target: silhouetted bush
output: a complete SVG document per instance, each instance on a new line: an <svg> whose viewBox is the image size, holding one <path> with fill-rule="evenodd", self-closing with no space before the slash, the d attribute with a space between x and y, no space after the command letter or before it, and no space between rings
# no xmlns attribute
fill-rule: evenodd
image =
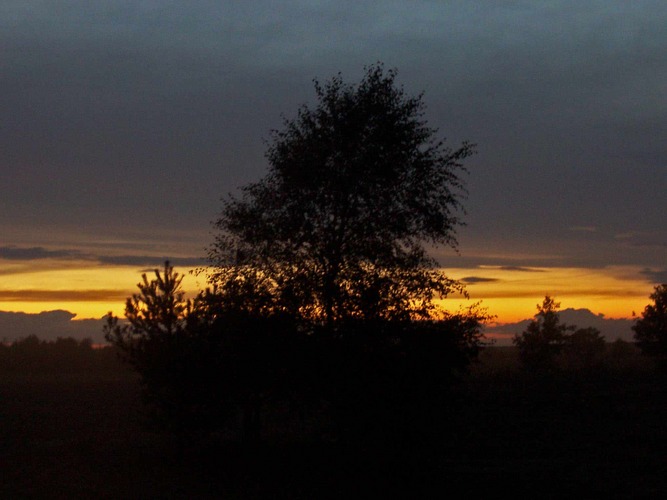
<svg viewBox="0 0 667 500"><path fill-rule="evenodd" d="M604 367L614 372L632 372L645 371L653 367L646 363L646 358L642 356L641 350L633 343L625 341L621 339L618 339L613 342L607 344L604 360Z"/></svg>
<svg viewBox="0 0 667 500"><path fill-rule="evenodd" d="M661 364L667 367L667 284L663 284L655 287L654 292L649 296L653 303L646 306L642 313L642 317L638 319L633 327L635 333L634 337L639 347L644 354L654 357Z"/></svg>

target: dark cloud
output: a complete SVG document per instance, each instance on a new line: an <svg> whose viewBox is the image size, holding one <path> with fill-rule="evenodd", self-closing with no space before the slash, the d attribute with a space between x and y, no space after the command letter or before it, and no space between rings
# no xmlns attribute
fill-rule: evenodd
<svg viewBox="0 0 667 500"><path fill-rule="evenodd" d="M500 281L500 280L492 278L488 278L475 276L468 276L470 277L465 277L460 280L462 282L466 284L487 283Z"/></svg>
<svg viewBox="0 0 667 500"><path fill-rule="evenodd" d="M0 259L23 261L44 260L48 259L59 260L75 260L93 262L105 264L144 267L149 266L162 266L168 260L173 266L192 267L205 266L206 258L188 257L148 256L144 255L98 255L71 249L51 250L41 247L26 247L6 246L0 248ZM29 272L30 268L23 271Z"/></svg>
<svg viewBox="0 0 667 500"><path fill-rule="evenodd" d="M598 329L608 342L612 342L618 339L629 341L633 341L633 333L631 329L634 323L633 319L612 319L606 318L601 314L596 314L588 309L580 309L568 308L559 312L559 317L562 322L569 325L573 325L579 328L593 327ZM500 345L511 343L511 340L515 334L521 334L527 328L532 319L526 319L519 322L513 323L501 324L485 328L485 333L490 335L490 337L497 337Z"/></svg>
<svg viewBox="0 0 667 500"><path fill-rule="evenodd" d="M95 343L101 343L105 342L102 329L105 322L104 319L73 320L76 315L68 311L58 310L32 314L0 311L0 340L8 342L34 335L43 340L54 340L59 337L70 337L79 340L89 338Z"/></svg>
<svg viewBox="0 0 667 500"><path fill-rule="evenodd" d="M128 290L40 290L0 290L0 301L11 302L56 302L61 301L66 302L85 301L83 302L98 301L113 301L122 302L128 297Z"/></svg>
<svg viewBox="0 0 667 500"><path fill-rule="evenodd" d="M631 232L619 234L615 236L617 240L628 246L640 248L650 248L667 249L667 232L662 231L638 232L631 231Z"/></svg>
<svg viewBox="0 0 667 500"><path fill-rule="evenodd" d="M74 228L83 239L112 234L120 240L165 229L200 231L197 246L205 247L209 223L220 209L219 197L264 174L264 138L281 124L280 115L294 116L299 103L313 101L312 77L325 79L341 70L345 79L355 81L365 65L379 60L399 69L399 79L410 93L424 91L428 121L454 144L466 138L478 143L479 154L469 161L467 227L461 229L463 255L471 245L506 254L558 254L562 265L658 264L665 261L664 247L647 255L643 248L624 246L622 240L601 246L600 239L610 232L651 231L664 225L667 112L664 96L667 66L667 6L662 0L587 2L391 2L285 2L270 6L258 1L237 2L169 3L64 0L60 2L3 2L0 6L0 39L3 49L0 103L3 113L0 153L2 168L0 228L31 227L51 235L65 227ZM549 260L501 260L482 257L472 264L533 267ZM24 241L5 242L26 246Z"/></svg>
<svg viewBox="0 0 667 500"><path fill-rule="evenodd" d="M47 259L80 259L82 256L81 252L77 250L49 250L42 247L27 247L27 248L12 246L2 246L0 249L0 259L24 261Z"/></svg>
<svg viewBox="0 0 667 500"><path fill-rule="evenodd" d="M544 272L544 270L542 269L538 269L526 267L516 266L500 266L498 269L506 271L519 272L526 272L535 273Z"/></svg>
<svg viewBox="0 0 667 500"><path fill-rule="evenodd" d="M667 269L662 268L660 269L652 269L646 268L641 271L641 275L645 277L650 283L656 284L662 284L667 283Z"/></svg>
<svg viewBox="0 0 667 500"><path fill-rule="evenodd" d="M199 267L204 266L208 263L205 258L179 257L172 258L168 257L136 256L127 255L125 256L100 256L96 258L100 263L108 264L121 265L142 267L155 266L161 268L167 260L172 266L189 267Z"/></svg>

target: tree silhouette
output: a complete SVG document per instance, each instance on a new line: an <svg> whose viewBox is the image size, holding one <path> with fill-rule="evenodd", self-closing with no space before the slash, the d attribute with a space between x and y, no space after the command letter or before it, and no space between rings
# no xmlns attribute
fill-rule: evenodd
<svg viewBox="0 0 667 500"><path fill-rule="evenodd" d="M120 322L118 318L109 313L104 331L106 340L121 350L124 359L140 374L146 399L150 403L155 419L165 427L175 433L182 444L194 433L204 434L208 431L219 428L232 411L232 400L231 391L220 390L226 381L221 381L219 339L212 337L204 324L208 318L202 312L201 302L206 299L206 292L202 292L194 300L186 301L182 287L183 276L176 272L167 261L162 272L155 270L155 279L149 280L146 274L142 274L142 281L138 285L139 291L126 300L125 314L126 322Z"/></svg>
<svg viewBox="0 0 667 500"><path fill-rule="evenodd" d="M642 314L641 318L637 319L633 327L635 340L643 353L657 358L663 362L667 359L667 284L663 284L655 287L654 292L649 296L653 303L646 306Z"/></svg>
<svg viewBox="0 0 667 500"><path fill-rule="evenodd" d="M590 370L602 362L602 356L605 350L605 340L600 331L593 327L577 328L572 334L567 335L563 349L564 363L568 368L580 371Z"/></svg>
<svg viewBox="0 0 667 500"><path fill-rule="evenodd" d="M575 328L560 322L558 311L560 304L551 297L547 295L541 304L537 305L538 312L535 319L531 322L523 333L514 337L513 342L518 348L520 361L527 369L537 371L548 371L555 367L556 358L561 352L566 342L568 332Z"/></svg>
<svg viewBox="0 0 667 500"><path fill-rule="evenodd" d="M286 398L331 409L341 427L362 429L365 422L390 435L383 423L392 419L404 428L416 412L432 412L424 402L443 401L443 387L476 356L482 343L481 324L487 313L473 308L467 313L449 314L437 307L436 299L464 289L440 270L426 246L456 246L455 231L465 190L460 175L463 160L474 152L467 142L454 151L443 144L423 119L424 107L421 96L411 97L395 84L395 72L378 65L369 67L358 86L345 84L339 75L324 84L315 81L316 107L302 107L294 120L285 120L283 131L274 131L268 150L269 172L262 180L244 187L240 198L228 197L216 225L219 231L209 253L211 289L186 302L181 289L181 277L168 265L151 281L144 275L138 292L126 302L127 325L109 315L106 338L122 349L141 375L149 398L173 430L183 435L188 430L219 427L232 409L241 409L244 437L257 440L264 408Z"/></svg>
<svg viewBox="0 0 667 500"><path fill-rule="evenodd" d="M109 313L105 329L105 338L120 350L124 358L141 376L145 398L151 406L153 419L178 437L180 446L193 437L204 436L227 426L233 426L236 413L240 411L242 418L242 438L249 442L259 438L261 407L268 392L279 393L289 349L291 327L274 315L270 319L247 309L242 289L235 292L235 302L226 300L213 289L202 290L193 299L185 300L182 285L183 277L166 261L163 271L155 270L152 281L144 273L137 292L126 300L125 323Z"/></svg>
<svg viewBox="0 0 667 500"><path fill-rule="evenodd" d="M285 360L278 371L302 400L306 394L327 402L341 431L355 442L370 436L362 429L375 428L380 442L407 430L416 417L428 414L437 422L446 385L451 383L453 371L465 369L482 344L481 325L487 313L476 309L468 313L448 314L439 308L436 299L464 290L461 284L447 277L427 251L437 246L455 247L464 193L462 162L474 152L467 142L452 150L425 121L422 96L409 96L396 82L396 72L379 64L368 67L358 85L346 84L339 74L323 84L315 80L316 105L300 107L295 119L284 119L283 130L273 131L266 155L270 166L266 177L243 188L240 197L229 196L216 223L218 234L210 250L211 278L223 308L230 305L249 319L264 318L266 328L283 332L274 339ZM293 329L274 329L272 322L293 325ZM283 339L286 331L293 334L288 343Z"/></svg>
<svg viewBox="0 0 667 500"><path fill-rule="evenodd" d="M519 358L525 368L534 372L548 372L560 367L578 371L591 369L600 360L605 347L605 342L599 330L593 327L577 328L577 326L561 323L558 312L560 305L551 297L547 295L541 304L537 305L538 312L535 319L531 322L523 333L514 337L513 342L519 349Z"/></svg>
<svg viewBox="0 0 667 500"><path fill-rule="evenodd" d="M339 75L322 84L315 79L316 107L302 106L295 119L285 120L283 130L273 132L267 155L270 170L264 178L243 188L241 198L228 197L216 225L220 231L208 255L215 269L213 280L231 301L242 287L255 310L272 308L289 314L312 326L334 327L349 320L428 319L434 317L434 299L462 289L458 283L446 277L426 251L425 244L454 246L464 187L459 175L462 170L461 161L473 153L473 147L465 142L456 150L446 147L424 120L422 96L411 97L395 82L396 72L379 64L369 67L357 86L346 84Z"/></svg>

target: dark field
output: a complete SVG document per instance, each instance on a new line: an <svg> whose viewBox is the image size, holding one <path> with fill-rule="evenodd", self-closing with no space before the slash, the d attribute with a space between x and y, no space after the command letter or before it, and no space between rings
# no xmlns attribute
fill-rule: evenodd
<svg viewBox="0 0 667 500"><path fill-rule="evenodd" d="M204 443L193 443L180 457L170 436L148 430L142 410L138 379L122 365L104 361L95 366L63 367L38 370L3 369L0 373L0 498L345 498L357 495L373 498L406 497L496 497L505 492L527 498L641 498L664 497L667 485L667 380L634 353L610 356L604 366L589 372L571 371L555 376L532 377L518 370L512 348L491 348L484 352L478 365L443 396L447 403L446 417L421 440L388 439L376 446L344 444L325 437L326 422L320 422L313 411L300 419L285 409L268 411L265 438L260 444L242 447L232 434Z"/></svg>

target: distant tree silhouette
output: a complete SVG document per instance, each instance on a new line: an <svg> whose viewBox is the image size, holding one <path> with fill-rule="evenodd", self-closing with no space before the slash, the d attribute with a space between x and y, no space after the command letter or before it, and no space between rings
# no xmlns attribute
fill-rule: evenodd
<svg viewBox="0 0 667 500"><path fill-rule="evenodd" d="M514 337L513 342L518 348L520 361L527 369L537 371L547 371L555 368L556 360L565 345L568 333L573 327L561 323L558 314L559 304L553 298L547 295L541 304L537 305L538 312L535 319L531 322L523 333Z"/></svg>
<svg viewBox="0 0 667 500"><path fill-rule="evenodd" d="M260 309L270 307L298 317L311 328L341 326L348 320L397 319L430 319L435 308L433 299L462 289L457 282L446 277L426 251L424 243L455 245L455 228L461 222L456 215L464 189L459 174L462 170L461 161L473 153L473 148L468 142L453 150L445 146L423 119L424 107L421 95L411 98L395 82L396 71L386 71L380 64L367 68L362 81L355 86L344 83L340 75L323 84L315 80L316 107L302 106L295 119L285 121L283 130L274 132L268 149L269 173L260 181L244 187L240 198L228 197L216 225L219 233L209 255L220 292L232 300L241 286L247 290L243 297L253 297L253 307Z"/></svg>
<svg viewBox="0 0 667 500"><path fill-rule="evenodd" d="M609 344L606 360L609 368L615 371L627 371L641 369L646 369L646 364L644 359L642 359L641 350L632 342L625 341L620 338Z"/></svg>
<svg viewBox="0 0 667 500"><path fill-rule="evenodd" d="M560 321L558 310L561 306L553 298L547 295L541 304L537 305L538 312L535 319L531 322L523 333L514 337L513 342L518 348L520 361L526 369L536 372L548 372L560 367L576 370L586 370L592 368L600 360L605 348L605 341L599 330L593 327L579 328L574 325L568 325Z"/></svg>
<svg viewBox="0 0 667 500"><path fill-rule="evenodd" d="M654 357L658 359L663 363L667 362L667 284L663 284L655 287L654 292L649 296L653 303L646 306L640 318L637 319L633 327L635 340L643 353Z"/></svg>
<svg viewBox="0 0 667 500"><path fill-rule="evenodd" d="M0 371L39 373L86 373L118 370L117 359L100 349L93 349L91 339L87 338L80 340L59 337L55 340L49 341L40 340L36 335L32 335L19 339L7 345L0 343Z"/></svg>
<svg viewBox="0 0 667 500"><path fill-rule="evenodd" d="M602 362L602 358L605 351L605 340L600 331L593 327L587 327L585 328L578 328L566 338L563 350L563 361L567 368L578 370L589 370L594 368Z"/></svg>

